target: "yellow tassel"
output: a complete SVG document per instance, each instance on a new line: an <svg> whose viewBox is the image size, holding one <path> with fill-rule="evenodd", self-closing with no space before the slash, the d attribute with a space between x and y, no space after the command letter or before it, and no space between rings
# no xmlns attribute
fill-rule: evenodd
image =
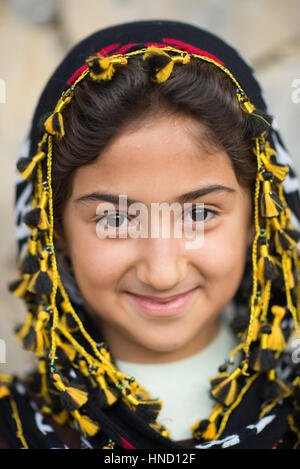
<svg viewBox="0 0 300 469"><path fill-rule="evenodd" d="M7 386L3 385L0 384L0 399L1 399L10 395L11 394L10 390Z"/></svg>
<svg viewBox="0 0 300 469"><path fill-rule="evenodd" d="M88 416L82 415L77 411L79 410L76 410L72 412L72 414L78 423L82 432L83 433L85 437L92 436L94 436L100 429L99 425L98 423L91 420Z"/></svg>
<svg viewBox="0 0 300 469"><path fill-rule="evenodd" d="M53 113L48 117L44 123L45 130L50 134L58 136L60 138L64 137L65 133L63 120L62 111L67 104L71 101L73 94L66 92L61 98L58 102Z"/></svg>
<svg viewBox="0 0 300 469"><path fill-rule="evenodd" d="M272 191L271 187L271 183L268 179L263 182L263 193L261 197L261 214L263 217L270 218L277 217L285 208L282 202L276 194Z"/></svg>
<svg viewBox="0 0 300 469"><path fill-rule="evenodd" d="M30 177L37 164L44 159L46 155L45 152L40 149L39 149L35 156L32 159L29 163L27 167L22 171L20 171L20 174L22 178L26 180L27 179Z"/></svg>
<svg viewBox="0 0 300 469"><path fill-rule="evenodd" d="M187 64L190 60L190 55L185 52L184 54L175 56L171 56L164 51L160 48L153 46L149 46L146 52L143 56L143 61L147 60L151 57L157 55L164 56L167 62L161 69L159 66L155 67L155 76L151 80L161 83L165 82L170 76L172 72L175 63L180 63Z"/></svg>
<svg viewBox="0 0 300 469"><path fill-rule="evenodd" d="M80 407L86 403L88 399L88 395L87 392L75 387L71 386L65 386L59 374L55 373L54 375L53 373L54 384L57 390L58 389L61 393L66 393L71 400L79 407Z"/></svg>
<svg viewBox="0 0 300 469"><path fill-rule="evenodd" d="M275 178L276 178L278 182L282 182L285 180L286 176L289 171L289 167L277 164L275 164L267 160L267 158L262 154L260 154L260 157L263 163L267 170L273 173L274 177Z"/></svg>
<svg viewBox="0 0 300 469"><path fill-rule="evenodd" d="M237 395L238 391L238 385L237 380L241 375L246 365L243 365L242 368L239 367L233 371L230 375L226 377L218 384L211 390L211 394L217 401L226 406L230 406L234 401Z"/></svg>
<svg viewBox="0 0 300 469"><path fill-rule="evenodd" d="M273 227L275 231L274 240L275 238L275 245L276 251L280 254L281 254L285 251L290 249L291 250L297 248L297 242L288 235L281 226L280 223L277 218L273 218L271 221ZM291 278L291 282L293 283L293 281Z"/></svg>
<svg viewBox="0 0 300 469"><path fill-rule="evenodd" d="M33 276L29 283L28 288L30 292L39 294L50 295L52 288L52 272L48 270L48 260L49 254L47 250L44 250L41 254L40 267L40 271L36 272Z"/></svg>
<svg viewBox="0 0 300 469"><path fill-rule="evenodd" d="M15 296L19 298L23 298L25 295L28 289L28 285L30 280L30 275L28 274L24 274L22 277L22 279L16 281L11 284L10 285L10 290Z"/></svg>
<svg viewBox="0 0 300 469"><path fill-rule="evenodd" d="M115 403L118 397L116 394L111 391L107 385L106 381L102 373L96 376L96 380L101 388L105 394L108 405L110 406Z"/></svg>
<svg viewBox="0 0 300 469"><path fill-rule="evenodd" d="M64 410L59 413L56 414L52 414L53 419L58 423L58 424L63 425L67 422L68 418L68 413Z"/></svg>
<svg viewBox="0 0 300 469"><path fill-rule="evenodd" d="M282 351L286 348L286 343L280 324L285 314L285 308L281 306L274 305L271 309L272 313L274 317L271 334L269 335L268 342L268 349L276 351Z"/></svg>
<svg viewBox="0 0 300 469"><path fill-rule="evenodd" d="M38 315L38 319L35 326L36 338L36 352L37 356L41 356L44 355L45 351L50 345L48 334L45 330L45 327L49 320L49 315L46 311L42 310L43 311L40 311Z"/></svg>
<svg viewBox="0 0 300 469"><path fill-rule="evenodd" d="M263 243L260 247L260 257L257 264L257 274L258 280L262 283L263 283L267 280L273 280L277 277L278 273L278 270L276 266L274 258L269 254L267 245Z"/></svg>
<svg viewBox="0 0 300 469"><path fill-rule="evenodd" d="M27 314L25 323L18 331L16 335L16 339L21 342L23 339L28 333L32 324L33 319L33 315L32 312L29 311Z"/></svg>
<svg viewBox="0 0 300 469"><path fill-rule="evenodd" d="M72 363L75 358L76 354L76 350L72 347L72 345L62 342L62 341L58 335L56 333L55 339L57 346L60 347L67 356Z"/></svg>
<svg viewBox="0 0 300 469"><path fill-rule="evenodd" d="M61 138L65 135L63 120L63 115L59 112L55 112L49 116L46 120L44 124L45 130L52 135L55 135Z"/></svg>
<svg viewBox="0 0 300 469"><path fill-rule="evenodd" d="M223 408L220 404L216 404L212 413L209 418L210 419L204 420L199 421L190 428L194 436L198 439L202 438L206 440L214 440L217 436L217 432L216 421L218 416L223 412Z"/></svg>
<svg viewBox="0 0 300 469"><path fill-rule="evenodd" d="M89 72L92 79L96 81L102 81L110 80L113 76L116 70L116 66L121 65L125 65L129 61L124 57L106 57L99 55L95 56L87 58L87 64L89 68Z"/></svg>

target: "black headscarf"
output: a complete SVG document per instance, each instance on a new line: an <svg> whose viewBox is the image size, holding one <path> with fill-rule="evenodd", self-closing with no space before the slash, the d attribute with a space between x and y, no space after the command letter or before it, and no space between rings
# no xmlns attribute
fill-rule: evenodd
<svg viewBox="0 0 300 469"><path fill-rule="evenodd" d="M170 53L161 67L167 66L176 54L184 64L186 55L213 62L237 84L237 97L243 110L253 121L253 134L257 153L265 157L266 144L275 151L268 161L269 166L260 167L263 182L270 179L278 185L282 183L283 193L277 193L274 186L271 194L264 195L265 210L275 211L268 219L279 220L284 207L289 208L288 217L273 231L275 255L290 260L295 282L289 301L285 297L286 289L282 289L280 307L285 313L282 327L287 339L297 323L297 252L296 245L299 238L300 220L299 187L294 165L282 141L275 121L266 120L269 113L259 85L251 68L234 49L214 35L200 28L180 22L155 20L122 24L98 31L76 45L56 69L42 93L34 114L30 131L17 164L21 175L17 180L16 201L16 220L19 255L22 260L32 233L28 227L38 230L43 221L38 218L34 227L33 212L39 205L32 207L32 198L41 204L41 181L46 174L44 165L56 156L51 154L51 139L62 131L64 99L72 97L72 90L84 72L105 73L100 58L115 56L129 57L135 51L145 51L151 46ZM75 427L83 446L93 448L154 448L179 449L185 446L171 440L162 426L156 425L158 403L145 394L141 400L147 405L130 404L124 393L124 382L119 389L109 378L104 387L99 384L99 395L90 391L93 380L93 370L80 365L79 353L68 361L68 351L54 363L49 360L50 345L44 337L45 354L39 353L39 370L31 380L30 392L36 391L40 399L38 403L27 395L29 391L15 378L3 377L0 386L0 431L12 447L47 448L67 448L66 440L59 437L54 425L44 422L45 415L50 414L57 424L69 422ZM297 446L297 413L294 408L299 381L287 351L271 352L272 360L276 354L276 380L274 375L275 365L266 364L264 360L269 351L258 340L249 343L235 378L227 373L225 364L220 370L220 374L212 383L213 396L222 408L215 416L200 420L194 431L195 448L264 448ZM53 284L42 283L39 291L36 283L28 289L28 279L21 270L21 278L11 286L11 290L26 300L29 311L26 324L18 332L27 348L36 351L36 324L39 319L35 306L42 296L44 303L41 311L51 315L44 332L50 336L54 318L64 319L69 311L60 309L60 302L69 299L82 325L99 349L99 357L85 335L67 328L76 339L95 359L108 356L107 346L95 332L81 302L80 293L70 278L62 278L62 284L57 286L53 297ZM233 300L236 307L235 329L251 338L255 317L247 315L247 328L240 313L248 312L249 303L240 292ZM268 325L261 324L260 334L265 337L273 331L270 315ZM267 281L271 275L272 267L269 256L263 268ZM46 261L40 269L46 278L47 269L55 268L55 264ZM49 388L61 394L60 399L47 400ZM253 273L248 265L243 282L253 281ZM57 317L51 309L51 298L57 302ZM270 173L284 169L282 180ZM45 203L42 208L51 216L51 208ZM18 410L20 419L12 418L14 409ZM152 50L156 67L161 61L155 62L156 52ZM89 57L95 57L91 63L86 62ZM43 185L48 189L47 177ZM40 186L36 183L40 176ZM80 391L82 395L73 395Z"/></svg>

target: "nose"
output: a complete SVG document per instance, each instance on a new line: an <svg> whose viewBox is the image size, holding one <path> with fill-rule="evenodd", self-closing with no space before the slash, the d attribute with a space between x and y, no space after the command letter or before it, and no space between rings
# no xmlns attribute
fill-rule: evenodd
<svg viewBox="0 0 300 469"><path fill-rule="evenodd" d="M176 239L150 238L143 240L141 247L141 254L136 264L136 271L139 281L149 286L154 291L172 291L177 285L181 284L187 275L188 261L184 250L182 246L182 240Z"/></svg>

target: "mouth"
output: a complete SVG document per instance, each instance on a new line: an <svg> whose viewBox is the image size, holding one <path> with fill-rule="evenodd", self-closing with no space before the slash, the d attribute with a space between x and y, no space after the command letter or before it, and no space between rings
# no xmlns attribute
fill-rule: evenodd
<svg viewBox="0 0 300 469"><path fill-rule="evenodd" d="M130 292L125 292L128 296L140 309L146 313L151 316L174 316L182 312L190 302L197 292L199 287L196 288L175 296L163 298L155 297L150 297L134 294Z"/></svg>

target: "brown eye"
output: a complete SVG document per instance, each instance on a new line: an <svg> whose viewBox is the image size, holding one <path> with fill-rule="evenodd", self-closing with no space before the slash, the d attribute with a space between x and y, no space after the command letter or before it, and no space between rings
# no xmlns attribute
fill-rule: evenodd
<svg viewBox="0 0 300 469"><path fill-rule="evenodd" d="M187 221L195 223L198 223L208 221L215 215L217 215L217 212L204 208L194 207L196 208L192 208L188 213L187 211ZM210 216L206 214L214 214Z"/></svg>
<svg viewBox="0 0 300 469"><path fill-rule="evenodd" d="M101 227L106 226L109 228L114 228L112 229L119 228L124 228L128 226L128 217L118 212L115 212L104 216L97 220L97 225L98 223Z"/></svg>

